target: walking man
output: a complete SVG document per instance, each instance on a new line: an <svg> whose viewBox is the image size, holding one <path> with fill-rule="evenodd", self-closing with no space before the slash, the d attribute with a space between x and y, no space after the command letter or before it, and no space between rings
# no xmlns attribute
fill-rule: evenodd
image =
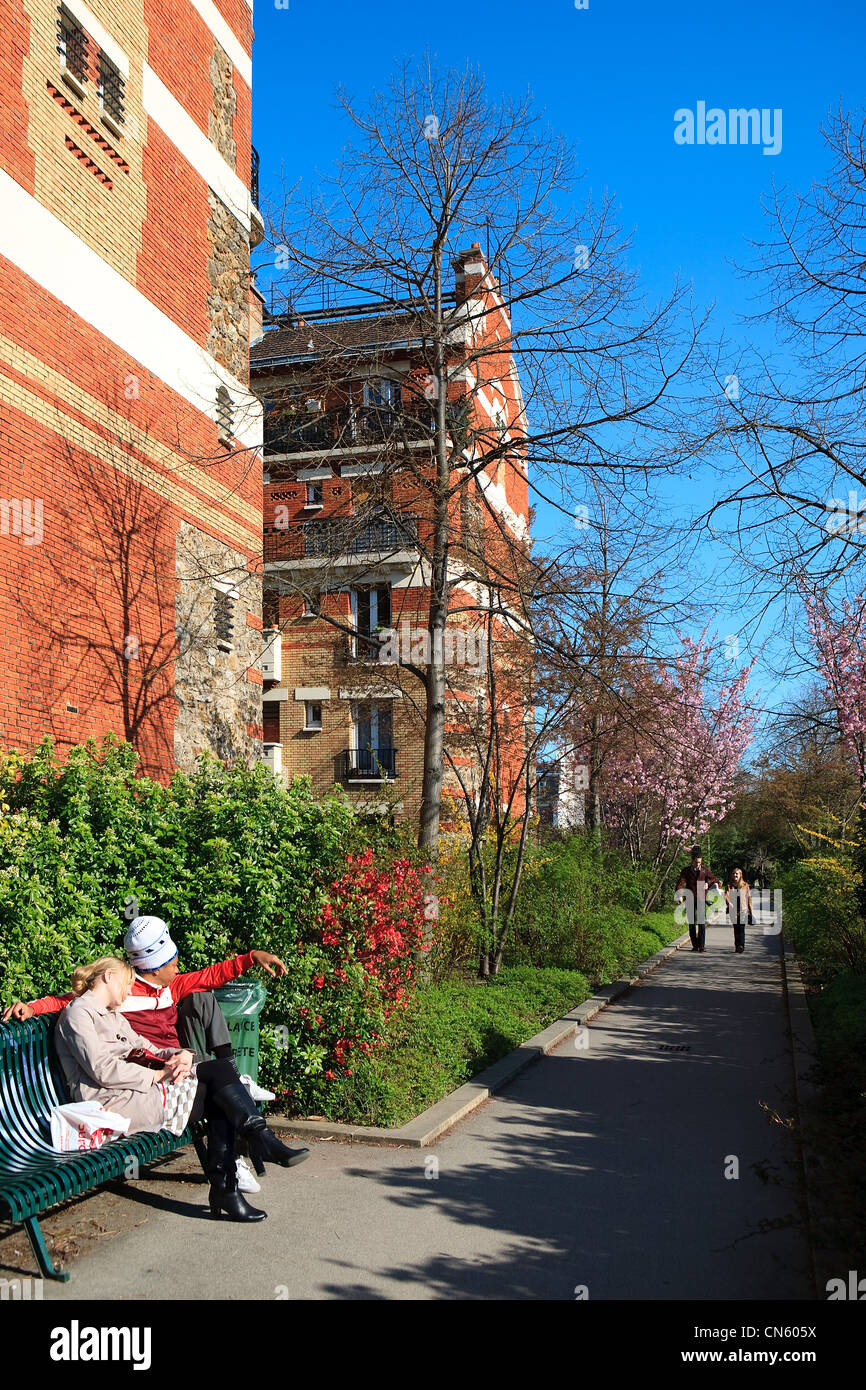
<svg viewBox="0 0 866 1390"><path fill-rule="evenodd" d="M710 869L703 867L701 848L696 845L691 848L691 862L683 871L676 887L675 898L680 901L685 897L692 951L704 953L705 949L706 921L706 900L707 890L712 887L720 888L718 882Z"/></svg>

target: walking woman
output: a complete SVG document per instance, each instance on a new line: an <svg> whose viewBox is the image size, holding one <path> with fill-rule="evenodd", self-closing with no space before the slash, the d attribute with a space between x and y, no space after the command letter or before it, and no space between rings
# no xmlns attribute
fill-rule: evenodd
<svg viewBox="0 0 866 1390"><path fill-rule="evenodd" d="M743 953L745 948L745 926L753 924L753 909L750 886L744 879L741 868L735 868L732 872L725 893L728 915L733 927L735 948L736 953Z"/></svg>
<svg viewBox="0 0 866 1390"><path fill-rule="evenodd" d="M287 1167L303 1160L309 1152L288 1150L266 1125L229 1057L195 1063L192 1052L174 1047L157 1048L135 1032L120 1007L129 995L135 978L132 966L114 956L105 956L73 972L72 991L76 998L63 1010L55 1029L55 1045L73 1100L94 1100L130 1119L129 1134L166 1128L178 1137L190 1123L205 1117L208 1123L208 1174L210 1181L209 1206L214 1217L225 1215L235 1221L251 1222L265 1219L266 1213L250 1206L238 1190L235 1151L235 1134L247 1138L253 1155Z"/></svg>

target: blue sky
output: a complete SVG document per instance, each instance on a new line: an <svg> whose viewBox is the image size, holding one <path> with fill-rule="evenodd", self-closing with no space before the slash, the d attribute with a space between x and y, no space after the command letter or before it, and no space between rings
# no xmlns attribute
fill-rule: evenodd
<svg viewBox="0 0 866 1390"><path fill-rule="evenodd" d="M577 11L572 0L415 3L290 0L288 9L257 0L255 15L253 139L260 153L263 201L279 197L281 177L289 184L327 168L348 134L334 103L334 86L341 81L357 98L387 85L395 58L421 57L428 46L442 65L478 64L487 79L491 95L531 93L551 124L575 144L588 187L616 194L622 226L635 229L632 263L640 266L647 293L663 293L676 273L692 283L698 304L716 301L715 329L745 336L736 316L749 311L749 289L730 262L748 259L747 239L766 230L759 203L773 183L804 189L825 168L820 126L830 107L863 102L866 10L862 0L718 0L710 5L671 0L589 0L589 9ZM761 146L680 146L673 139L675 110L700 102L710 107L782 109L782 149L776 156L764 155ZM736 630L738 619L722 607L714 626L721 635ZM767 675L761 682L770 703L777 696Z"/></svg>

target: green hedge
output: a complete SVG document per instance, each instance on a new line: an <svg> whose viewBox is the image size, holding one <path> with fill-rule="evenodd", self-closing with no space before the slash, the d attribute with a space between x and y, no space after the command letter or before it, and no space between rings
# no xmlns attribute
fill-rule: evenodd
<svg viewBox="0 0 866 1390"><path fill-rule="evenodd" d="M193 777L177 773L167 787L137 774L137 757L130 747L110 739L74 748L61 766L48 740L28 759L7 754L0 761L0 992L3 1004L68 989L73 966L120 947L125 926L124 904L134 896L141 911L167 920L184 969L195 969L253 948L269 949L285 959L290 974L279 982L269 977L264 1022L282 1025L280 1056L266 1053L263 1080L282 1084L291 1076L301 1107L318 1104L329 1087L323 1076L332 1061L334 1042L326 1020L318 1038L301 1022L301 1009L323 1011L323 992L313 984L337 965L313 929L333 879L344 869L347 854L357 852L370 837L343 798L314 802L308 781L300 779L284 790L264 766L231 768L206 757ZM340 1020L364 1016L370 1037L385 1023L370 1007L361 973L355 970L334 1002Z"/></svg>
<svg viewBox="0 0 866 1390"><path fill-rule="evenodd" d="M846 971L859 974L866 973L866 926L860 914L858 895L860 877L851 861L841 855L831 857L805 859L783 872L780 879L785 927L797 954L827 976Z"/></svg>
<svg viewBox="0 0 866 1390"><path fill-rule="evenodd" d="M506 964L529 964L579 970L597 983L614 977L652 937L657 942L643 953L647 955L658 949L668 921L674 936L673 912L642 915L642 908L652 875L644 866L633 868L611 851L599 859L588 836L575 835L567 839L546 841L529 857L509 943L504 954ZM634 936L637 930L650 934L642 943Z"/></svg>

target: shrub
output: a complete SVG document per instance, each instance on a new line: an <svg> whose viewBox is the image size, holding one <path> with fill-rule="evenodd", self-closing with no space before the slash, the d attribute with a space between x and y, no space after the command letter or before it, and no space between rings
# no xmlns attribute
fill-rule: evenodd
<svg viewBox="0 0 866 1390"><path fill-rule="evenodd" d="M382 1045L389 1020L409 1005L414 977L414 952L425 951L425 875L403 857L384 868L375 864L372 848L357 857L349 856L347 869L329 885L328 896L303 939L298 939L289 977L281 992L291 1000L292 1027L285 1023L270 1032L277 1049L269 1055L270 1082L294 1110L319 1104L329 1095L327 1083L352 1076L365 1059Z"/></svg>
<svg viewBox="0 0 866 1390"><path fill-rule="evenodd" d="M575 969L598 981L630 953L624 941L644 901L652 871L643 866L631 867L612 851L599 858L588 838L576 834L564 840L549 840L534 850L528 858L523 885L505 958L508 965L527 964Z"/></svg>
<svg viewBox="0 0 866 1390"><path fill-rule="evenodd" d="M361 825L344 797L314 802L307 778L283 788L264 767L226 766L204 757L195 776L177 773L167 787L138 775L135 750L110 738L73 749L60 766L48 740L28 759L8 754L0 762L0 988L3 1002L66 990L73 966L117 947L125 927L124 904L137 899L138 910L164 917L178 946L182 967L190 970L256 947L271 950L285 961L289 973L283 980L267 979L262 1079L274 1089L292 1089L302 1106L319 1097L330 1074L351 1069L351 1058L362 1043L373 1045L392 1007L401 1005L412 979L412 955L423 929L423 891L416 871L386 844L375 867L371 858L356 859L375 830Z"/></svg>
<svg viewBox="0 0 866 1390"><path fill-rule="evenodd" d="M780 881L783 897L785 926L797 953L829 976L847 969L858 974L866 973L866 929L858 907L860 875L849 858L839 849L835 856L815 857L802 860L783 872Z"/></svg>

